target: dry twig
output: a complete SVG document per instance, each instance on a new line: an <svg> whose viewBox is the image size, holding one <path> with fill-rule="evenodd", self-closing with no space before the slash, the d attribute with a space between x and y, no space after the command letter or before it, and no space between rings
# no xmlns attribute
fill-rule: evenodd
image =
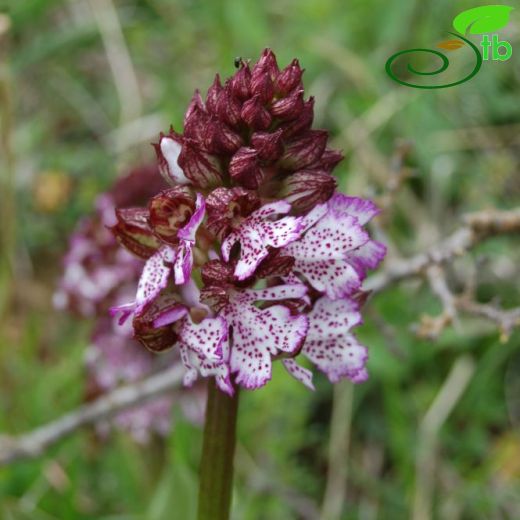
<svg viewBox="0 0 520 520"><path fill-rule="evenodd" d="M520 233L520 207L509 211L491 210L470 214L464 217L462 226L447 238L423 252L409 258L393 262L384 270L368 279L365 285L366 291L379 292L390 285L403 279L412 277L422 274L430 265L442 264L466 252L488 237L506 234Z"/></svg>
<svg viewBox="0 0 520 520"><path fill-rule="evenodd" d="M91 403L84 405L56 420L34 430L15 437L7 436L0 437L0 464L7 464L23 458L32 458L40 455L47 448L83 426L89 425L113 416L122 411L156 396L167 392L177 387L181 382L184 371L183 367L177 366L171 369L153 375L143 380L117 389L103 396Z"/></svg>

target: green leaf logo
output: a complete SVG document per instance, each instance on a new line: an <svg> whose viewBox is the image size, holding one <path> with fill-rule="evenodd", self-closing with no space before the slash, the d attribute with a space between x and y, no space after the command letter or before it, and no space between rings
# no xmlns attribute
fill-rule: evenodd
<svg viewBox="0 0 520 520"><path fill-rule="evenodd" d="M493 32L502 28L508 24L510 12L514 8L504 5L489 5L474 8L464 11L457 15L453 21L453 27L460 33L464 35L469 34L480 34Z"/></svg>

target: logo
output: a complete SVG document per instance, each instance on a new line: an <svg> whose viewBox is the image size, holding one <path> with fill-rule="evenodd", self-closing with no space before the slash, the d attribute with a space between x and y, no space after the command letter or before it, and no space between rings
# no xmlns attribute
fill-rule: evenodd
<svg viewBox="0 0 520 520"><path fill-rule="evenodd" d="M424 77L433 76L440 74L448 69L450 63L448 57L442 52L434 49L420 48L403 50L392 55L386 62L385 69L388 75L395 81L405 86L423 89L436 89L452 87L470 80L478 73L482 65L483 60L505 61L512 57L512 47L509 42L500 40L498 34L490 34L506 26L509 21L509 17L512 7L503 5L490 5L473 8L462 12L453 19L453 27L459 33L449 32L456 39L451 39L440 42L437 47L449 52L468 47L474 53L474 68L462 79L445 84L425 85L399 78L394 71L394 65L398 65L396 61L405 55L412 54L420 55L426 53L434 56L441 60L441 64L434 70L424 72L417 69L408 62L406 69L410 74ZM469 35L483 35L480 44L482 51L469 39Z"/></svg>

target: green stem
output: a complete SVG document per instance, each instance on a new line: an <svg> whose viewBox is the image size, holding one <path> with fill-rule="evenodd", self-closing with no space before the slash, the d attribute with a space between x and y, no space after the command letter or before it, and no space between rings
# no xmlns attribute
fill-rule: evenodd
<svg viewBox="0 0 520 520"><path fill-rule="evenodd" d="M231 506L233 477L233 464L236 436L236 425L238 405L238 389L232 398L220 391L216 386L214 380L210 379L208 383L208 393L202 455L200 470L198 514L198 520L228 520Z"/></svg>

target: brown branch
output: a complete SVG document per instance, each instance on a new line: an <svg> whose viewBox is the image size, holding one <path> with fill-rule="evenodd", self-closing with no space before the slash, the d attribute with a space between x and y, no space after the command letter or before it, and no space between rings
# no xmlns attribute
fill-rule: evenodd
<svg viewBox="0 0 520 520"><path fill-rule="evenodd" d="M54 444L64 437L72 433L81 427L92 424L115 415L121 411L131 407L176 388L181 382L184 371L183 367L178 366L150 376L144 380L116 389L93 402L82 406L54 421L18 436L0 436L0 465L11 463L19 459L36 457L43 453L45 449Z"/></svg>
<svg viewBox="0 0 520 520"><path fill-rule="evenodd" d="M476 302L463 297L456 300L457 307L464 312L477 316L483 317L495 323L499 328L501 335L501 341L507 341L514 328L520 326L520 307L509 309L502 309L491 304L485 304Z"/></svg>
<svg viewBox="0 0 520 520"><path fill-rule="evenodd" d="M491 210L470 214L464 217L462 226L444 240L423 252L409 258L393 262L384 270L368 279L364 286L367 291L378 292L384 289L390 285L403 279L410 278L424 273L429 266L437 264L442 264L470 250L483 240L491 236L496 236L504 234L520 233L520 208L507 211Z"/></svg>

